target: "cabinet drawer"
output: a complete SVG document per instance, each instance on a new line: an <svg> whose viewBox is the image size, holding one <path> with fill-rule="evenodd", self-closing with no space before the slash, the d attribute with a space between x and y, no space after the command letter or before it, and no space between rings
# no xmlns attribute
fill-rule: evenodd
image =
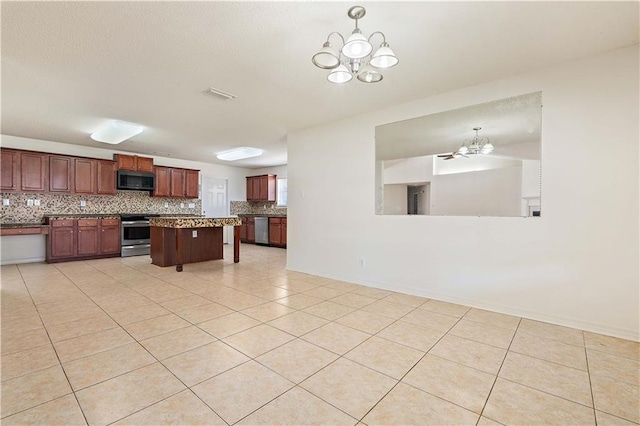
<svg viewBox="0 0 640 426"><path fill-rule="evenodd" d="M74 220L70 219L68 220L55 220L51 222L51 226L54 227L72 227L74 224Z"/></svg>
<svg viewBox="0 0 640 426"><path fill-rule="evenodd" d="M33 228L6 228L0 229L0 235L4 236L7 235L27 235L42 234L42 228L38 227Z"/></svg>
<svg viewBox="0 0 640 426"><path fill-rule="evenodd" d="M79 219L78 222L78 226L81 227L90 227L97 226L98 224L98 219Z"/></svg>
<svg viewBox="0 0 640 426"><path fill-rule="evenodd" d="M120 221L119 219L102 219L101 221L101 225L104 226L115 226L119 225Z"/></svg>

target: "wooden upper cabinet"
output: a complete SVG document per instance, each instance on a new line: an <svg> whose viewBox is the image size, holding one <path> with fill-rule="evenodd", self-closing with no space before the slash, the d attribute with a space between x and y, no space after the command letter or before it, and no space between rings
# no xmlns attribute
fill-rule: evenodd
<svg viewBox="0 0 640 426"><path fill-rule="evenodd" d="M18 151L7 149L0 149L1 169L1 191L16 191L20 190L20 152Z"/></svg>
<svg viewBox="0 0 640 426"><path fill-rule="evenodd" d="M97 167L97 183L96 193L102 195L116 195L117 192L116 187L116 162L108 160L97 160L96 168Z"/></svg>
<svg viewBox="0 0 640 426"><path fill-rule="evenodd" d="M247 176L246 181L246 200L251 202L254 198L253 191L253 178Z"/></svg>
<svg viewBox="0 0 640 426"><path fill-rule="evenodd" d="M253 176L247 177L247 201L276 201L276 175L263 175L259 176Z"/></svg>
<svg viewBox="0 0 640 426"><path fill-rule="evenodd" d="M185 198L198 198L199 194L199 170L190 170L186 169L185 172L186 187L185 188Z"/></svg>
<svg viewBox="0 0 640 426"><path fill-rule="evenodd" d="M74 161L74 192L84 194L96 194L97 178L97 160L84 158L75 158Z"/></svg>
<svg viewBox="0 0 640 426"><path fill-rule="evenodd" d="M260 179L259 177L255 177L252 179L252 183L253 191L252 189L253 195L253 200L255 201L259 201L261 200Z"/></svg>
<svg viewBox="0 0 640 426"><path fill-rule="evenodd" d="M154 167L155 179L155 188L153 192L153 196L168 197L170 196L170 178L171 180L170 171L171 169L167 167L157 166Z"/></svg>
<svg viewBox="0 0 640 426"><path fill-rule="evenodd" d="M136 166L138 171L143 172L153 173L153 158L147 157L142 157L136 156Z"/></svg>
<svg viewBox="0 0 640 426"><path fill-rule="evenodd" d="M124 170L137 171L137 166L136 157L132 155L114 154L114 158L117 163L117 170Z"/></svg>
<svg viewBox="0 0 640 426"><path fill-rule="evenodd" d="M153 158L147 157L142 157L134 155L114 154L114 158L117 163L118 170L124 170L144 172L153 173Z"/></svg>
<svg viewBox="0 0 640 426"><path fill-rule="evenodd" d="M175 169L171 168L170 171L171 180L170 191L170 197L185 197L185 169Z"/></svg>
<svg viewBox="0 0 640 426"><path fill-rule="evenodd" d="M48 190L48 159L49 155L41 153L23 151L20 154L20 173L21 191L31 191L44 192Z"/></svg>
<svg viewBox="0 0 640 426"><path fill-rule="evenodd" d="M64 156L50 155L49 158L49 192L61 192L70 193L73 189L73 157Z"/></svg>

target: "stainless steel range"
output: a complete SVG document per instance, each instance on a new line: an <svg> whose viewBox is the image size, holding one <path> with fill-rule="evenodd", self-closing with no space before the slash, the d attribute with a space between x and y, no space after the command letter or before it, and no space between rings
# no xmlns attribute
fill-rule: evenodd
<svg viewBox="0 0 640 426"><path fill-rule="evenodd" d="M137 215L127 214L121 216L121 257L144 255L150 255L150 232L149 217L156 217L160 215L152 214L139 214Z"/></svg>

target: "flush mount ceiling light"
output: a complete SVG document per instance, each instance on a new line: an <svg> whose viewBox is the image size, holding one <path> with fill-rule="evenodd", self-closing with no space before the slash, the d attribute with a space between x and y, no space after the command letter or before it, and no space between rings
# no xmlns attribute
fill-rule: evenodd
<svg viewBox="0 0 640 426"><path fill-rule="evenodd" d="M90 136L94 140L100 142L112 144L117 144L129 139L143 131L143 127L139 125L116 120L112 120L104 127Z"/></svg>
<svg viewBox="0 0 640 426"><path fill-rule="evenodd" d="M333 83L345 83L351 80L355 74L358 80L367 83L373 83L381 81L383 77L379 69L391 68L396 65L399 61L390 48L383 33L379 31L373 32L368 39L363 35L358 27L358 20L365 16L366 12L365 8L361 6L354 6L349 9L347 14L350 18L355 20L355 28L347 40L338 32L333 32L328 35L327 40L322 47L312 58L312 62L319 68L330 70L327 79ZM331 35L337 35L342 40L342 45L339 51L333 48L330 42ZM370 41L377 34L382 37L382 42L376 52L372 54L373 47Z"/></svg>
<svg viewBox="0 0 640 426"><path fill-rule="evenodd" d="M231 100L236 98L236 96L232 94L223 91L212 87L211 87L206 90L203 93L226 100Z"/></svg>
<svg viewBox="0 0 640 426"><path fill-rule="evenodd" d="M243 159L250 158L262 155L263 151L260 149L249 147L242 147L218 153L217 156L218 159L226 161L235 161Z"/></svg>
<svg viewBox="0 0 640 426"><path fill-rule="evenodd" d="M490 141L487 137L479 137L478 133L481 129L481 127L476 127L472 129L477 133L473 138L464 142L462 146L456 152L464 156L467 155L488 154L494 150L494 148Z"/></svg>

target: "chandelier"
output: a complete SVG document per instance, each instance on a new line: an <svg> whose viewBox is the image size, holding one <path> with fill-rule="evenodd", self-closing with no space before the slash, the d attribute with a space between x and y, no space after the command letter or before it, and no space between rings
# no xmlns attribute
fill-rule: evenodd
<svg viewBox="0 0 640 426"><path fill-rule="evenodd" d="M479 137L478 133L481 129L481 127L476 127L472 129L476 132L474 137L470 140L466 140L462 145L456 152L464 156L467 155L488 154L494 150L494 148L490 141L487 137Z"/></svg>
<svg viewBox="0 0 640 426"><path fill-rule="evenodd" d="M379 70L395 66L399 61L390 48L385 36L382 32L376 31L367 39L358 27L358 20L365 16L366 12L365 8L361 6L354 6L349 9L347 14L350 18L355 20L355 28L347 40L338 32L331 32L322 47L312 58L312 62L319 68L330 70L327 79L333 83L347 83L356 75L358 80L367 83L373 83L381 81L383 77ZM382 42L376 52L372 54L373 47L370 42L374 35L381 35ZM342 42L341 48L337 50L332 47L329 39L334 35L338 36Z"/></svg>

